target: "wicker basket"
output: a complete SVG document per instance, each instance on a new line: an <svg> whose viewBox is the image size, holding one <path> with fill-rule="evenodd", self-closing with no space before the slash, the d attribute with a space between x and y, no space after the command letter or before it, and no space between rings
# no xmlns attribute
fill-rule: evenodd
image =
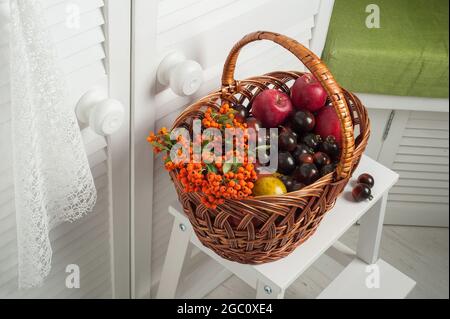
<svg viewBox="0 0 450 319"><path fill-rule="evenodd" d="M249 106L256 95L266 88L276 88L290 94L289 84L303 74L299 72L276 72L240 81L234 79L235 66L240 50L249 43L259 40L271 40L290 51L315 75L327 92L341 122L343 141L340 161L334 173L325 176L316 182L298 191L279 196L261 196L243 200L227 200L215 210L208 209L201 202L202 193L186 193L175 175L176 171L170 173L184 210L190 221L196 234L201 242L219 255L229 260L247 264L259 264L274 261L286 256L313 235L325 214L333 207L338 196L343 190L359 161L368 141L370 126L366 110L357 97L341 88L322 61L313 53L296 41L280 34L268 32L255 32L246 36L234 46L227 59L224 68L221 89L201 99L186 109L176 120L173 127L191 127L193 119L200 117L207 107L220 108L220 102L225 100ZM228 221L231 215L242 221L234 228ZM359 133L355 140L354 131Z"/></svg>

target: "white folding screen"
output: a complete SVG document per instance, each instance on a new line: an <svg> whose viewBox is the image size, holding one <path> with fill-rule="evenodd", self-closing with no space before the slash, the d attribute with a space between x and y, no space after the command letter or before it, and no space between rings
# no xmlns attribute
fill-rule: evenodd
<svg viewBox="0 0 450 319"><path fill-rule="evenodd" d="M118 228L117 224L121 216L114 220L112 196L119 191L113 187L113 176L123 174L114 169L112 150L125 148L124 154L128 154L129 144L117 146L117 138L107 138L97 135L88 127L82 126L82 135L98 194L98 199L94 211L75 223L64 223L53 230L50 235L53 252L52 271L42 287L28 290L18 290L17 279L17 246L12 173L9 80L8 44L3 37L0 43L0 150L2 155L0 161L0 298L111 298L114 293L115 278L121 272L121 277L128 277L128 268L117 270L115 266L124 262L115 259L114 234L113 229ZM120 86L118 82L125 86L129 85L129 43L122 43L125 54L125 68L114 65L108 52L111 48L112 31L118 27L109 25L108 14L115 12L102 0L43 0L45 16L52 39L56 45L60 65L65 74L69 90L69 101L74 107L82 95L93 88L101 88L122 101L129 110L129 88L124 92L113 92L114 88ZM80 289L70 289L66 288L66 267L71 264L79 265L80 272ZM128 278L119 294L123 296L129 293ZM129 42L130 33L115 36L116 40L123 39ZM122 10L122 14L128 14L128 18L123 20L128 26L124 31L129 30L129 12ZM128 245L118 252L128 258ZM129 194L125 193L121 198L128 207ZM124 224L126 231L122 233L128 241L128 224ZM125 132L117 135L128 135L129 126L125 125ZM124 7L129 9L129 3L125 2ZM121 213L128 217L128 210ZM113 79L110 70L115 71ZM120 181L126 185L127 180ZM125 174L129 174L127 166ZM116 80L122 76L123 80Z"/></svg>
<svg viewBox="0 0 450 319"><path fill-rule="evenodd" d="M171 90L154 83L150 95L144 96L144 92L136 92L152 111L143 112L140 119L136 119L137 126L143 126L148 129L169 126L183 108L199 97L217 88L220 84L220 78L224 61L229 51L236 42L246 34L258 30L266 30L280 32L296 39L310 48L321 5L330 15L333 1L285 0L282 5L274 0L223 0L217 1L195 0L160 0L154 8L157 12L147 21L134 21L140 27L146 26L152 30L155 43L152 47L152 57L159 61L169 52L176 50L183 52L188 58L199 62L204 70L204 82L201 88L193 97L178 97ZM153 205L152 248L152 288L155 288L158 282L169 239L172 220L168 215L167 210L169 204L176 199L176 194L167 173L165 172L160 158L155 158L153 173ZM302 64L286 50L268 42L260 42L251 44L242 51L238 61L236 77L243 78L276 70L303 70ZM146 63L142 58L139 68L148 68L150 74L157 66L154 61ZM144 165L141 160L137 162L136 170ZM323 47L324 37L322 37L321 44L317 43L317 48ZM326 33L328 26L327 22L322 31ZM142 105L135 105L138 113ZM140 52L133 52L139 58ZM149 52L145 52L146 56L150 56Z"/></svg>

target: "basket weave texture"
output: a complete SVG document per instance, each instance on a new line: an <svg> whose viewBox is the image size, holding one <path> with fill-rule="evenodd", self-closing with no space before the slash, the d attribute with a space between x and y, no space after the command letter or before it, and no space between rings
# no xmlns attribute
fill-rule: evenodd
<svg viewBox="0 0 450 319"><path fill-rule="evenodd" d="M202 116L207 107L219 109L223 101L250 106L254 97L264 90L273 87L290 95L290 85L304 73L298 72L285 72L279 71L239 81L234 79L235 67L240 50L249 43L260 40L270 40L282 46L294 54L320 82L327 92L330 100L338 115L341 124L343 140L340 161L335 172L325 176L301 190L278 196L262 196L241 200L227 200L214 210L206 208L201 202L202 193L186 193L176 177L176 170L170 173L185 213L188 217L197 236L204 245L226 259L246 264L259 264L274 261L286 256L313 235L325 214L333 207L337 198L342 192L358 163L367 144L370 131L370 125L366 109L357 97L339 86L325 65L317 56L295 40L276 33L260 31L246 36L233 47L225 63L222 79L222 88L202 98L185 109L176 120L173 126L191 128L193 120ZM229 220L232 216L241 221L238 226L232 226Z"/></svg>

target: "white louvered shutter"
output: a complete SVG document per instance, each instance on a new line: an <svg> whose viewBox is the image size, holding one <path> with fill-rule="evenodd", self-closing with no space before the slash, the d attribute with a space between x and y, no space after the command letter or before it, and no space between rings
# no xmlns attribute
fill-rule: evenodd
<svg viewBox="0 0 450 319"><path fill-rule="evenodd" d="M144 12L157 11L155 15L149 17L142 13L134 22L136 30L146 29L136 35L136 42L139 48L134 52L137 64L135 76L136 87L136 114L135 127L144 129L136 132L143 135L152 129L170 125L183 108L200 97L219 87L221 73L225 59L233 45L247 33L262 30L278 32L294 38L309 47L311 42L320 6L326 3L332 6L332 1L287 0L282 2L271 0L161 0L154 6L142 0L138 0L136 12ZM151 173L146 161L148 154L136 157L136 170L140 176L136 175L136 193L153 177L153 190L152 265L152 287L155 288L159 279L169 239L172 221L167 212L168 206L177 196L160 158L156 158ZM204 70L204 83L197 93L190 97L178 97L170 90L156 83L156 77L151 77L158 65L153 60L160 61L169 51L180 50L190 59L198 62ZM242 51L238 61L236 78L244 78L277 70L303 70L303 65L288 51L270 42L251 43ZM136 216L148 214L148 207L152 199L145 192L136 194ZM146 147L144 141L136 144L138 149ZM150 97L147 92L150 86L154 88ZM141 44L145 40L155 42L147 45Z"/></svg>
<svg viewBox="0 0 450 319"><path fill-rule="evenodd" d="M15 217L12 172L11 145L10 138L10 106L8 77L4 73L8 69L7 56L1 56L0 62L0 151L2 155L0 161L0 298L110 298L114 295L113 279L119 270L114 271L115 260L113 258L114 245L113 218L116 213L113 208L112 197L115 193L113 162L116 158L112 152L115 137L108 139L95 134L89 127L82 127L82 134L98 194L98 199L94 211L75 223L63 223L50 233L53 252L52 271L41 288L18 291L16 223ZM112 97L119 99L129 109L128 95L113 90L118 81L112 78L110 70L116 68L107 52L111 47L110 39L114 36L125 40L124 51L128 45L129 34L115 35L107 31L115 28L108 24L108 15L118 10L102 0L43 0L49 30L57 47L58 56L66 77L70 96L69 101L74 107L82 95L94 87L106 89ZM68 289L65 284L67 275L65 267L69 264L77 264L80 269L80 289ZM129 85L129 73L123 72L120 76L117 71L113 77L123 76L123 86ZM7 47L0 43L0 52L6 52ZM125 0L121 7L127 9L129 3ZM128 203L128 193L121 199ZM67 21L74 18L75 26ZM125 65L129 65L129 61L124 61ZM123 14L130 14L128 9ZM128 252L122 252L126 257Z"/></svg>
<svg viewBox="0 0 450 319"><path fill-rule="evenodd" d="M400 177L399 181L390 192L387 209L386 223L409 225L442 226L448 226L449 191L448 187L449 175L449 126L448 113L435 112L397 111L388 136L380 151L379 161L399 173Z"/></svg>

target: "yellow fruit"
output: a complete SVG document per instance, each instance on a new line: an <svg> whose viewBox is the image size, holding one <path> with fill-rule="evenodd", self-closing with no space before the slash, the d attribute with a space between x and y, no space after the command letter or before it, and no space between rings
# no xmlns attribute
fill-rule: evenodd
<svg viewBox="0 0 450 319"><path fill-rule="evenodd" d="M281 195L287 193L287 192L286 188L284 184L279 178L271 176L266 176L268 177L259 177L257 181L256 180L255 185L253 189L253 195L257 196L272 195Z"/></svg>

